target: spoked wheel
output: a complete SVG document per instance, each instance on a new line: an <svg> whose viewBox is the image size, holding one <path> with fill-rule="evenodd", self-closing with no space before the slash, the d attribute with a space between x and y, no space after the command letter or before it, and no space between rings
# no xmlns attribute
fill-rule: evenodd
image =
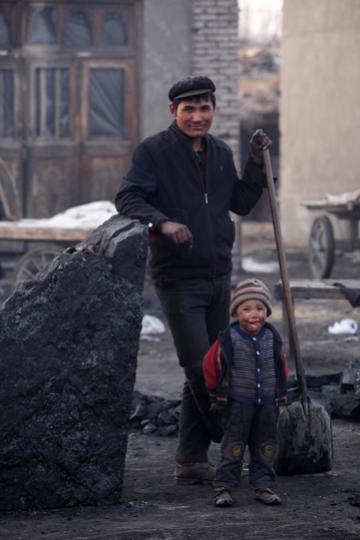
<svg viewBox="0 0 360 540"><path fill-rule="evenodd" d="M56 244L35 248L27 252L19 261L15 271L14 280L15 287L24 282L32 280L36 277L39 272L46 268L51 261L63 251L63 248L57 245Z"/></svg>
<svg viewBox="0 0 360 540"><path fill-rule="evenodd" d="M335 254L335 243L332 225L330 219L326 216L321 216L314 220L311 228L309 240L309 263L311 272L313 277L319 279L330 277L334 262Z"/></svg>

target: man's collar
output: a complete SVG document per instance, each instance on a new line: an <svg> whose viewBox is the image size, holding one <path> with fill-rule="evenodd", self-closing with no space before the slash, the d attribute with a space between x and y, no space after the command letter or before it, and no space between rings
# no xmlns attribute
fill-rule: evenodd
<svg viewBox="0 0 360 540"><path fill-rule="evenodd" d="M169 129L171 129L175 131L178 135L182 137L192 145L193 142L193 138L189 136L180 130L176 122L176 120L174 120L170 126ZM208 134L206 134L206 135L202 137L202 145L204 145L206 147L208 140Z"/></svg>

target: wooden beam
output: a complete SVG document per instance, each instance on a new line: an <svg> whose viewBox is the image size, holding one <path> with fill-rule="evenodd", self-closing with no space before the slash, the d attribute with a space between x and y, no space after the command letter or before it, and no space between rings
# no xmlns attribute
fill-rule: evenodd
<svg viewBox="0 0 360 540"><path fill-rule="evenodd" d="M290 285L291 293L294 299L321 299L332 300L345 299L345 298L340 288L336 283L340 283L346 288L354 290L355 292L360 291L360 280L352 279L342 279L304 280L291 280ZM275 287L276 295L278 298L282 298L282 286L281 282L278 282Z"/></svg>
<svg viewBox="0 0 360 540"><path fill-rule="evenodd" d="M41 220L24 220L9 222L0 221L0 240L28 240L35 241L39 240L44 241L67 241L76 242L84 240L93 229L78 228L52 227L42 225L38 223Z"/></svg>

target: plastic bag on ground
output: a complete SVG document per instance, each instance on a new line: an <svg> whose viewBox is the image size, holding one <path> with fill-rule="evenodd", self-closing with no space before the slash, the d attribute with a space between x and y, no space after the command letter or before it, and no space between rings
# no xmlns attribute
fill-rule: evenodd
<svg viewBox="0 0 360 540"><path fill-rule="evenodd" d="M337 322L336 322L332 325L328 327L328 332L335 335L338 334L354 334L358 331L358 326L357 322L352 319L342 319L341 321Z"/></svg>
<svg viewBox="0 0 360 540"><path fill-rule="evenodd" d="M142 327L140 335L141 337L158 335L165 332L165 327L161 320L154 316L148 315L144 315L142 321Z"/></svg>

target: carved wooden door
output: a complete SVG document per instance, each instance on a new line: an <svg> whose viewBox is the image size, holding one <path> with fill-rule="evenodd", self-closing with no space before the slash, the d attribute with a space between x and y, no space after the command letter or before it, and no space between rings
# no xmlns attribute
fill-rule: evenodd
<svg viewBox="0 0 360 540"><path fill-rule="evenodd" d="M12 155L8 154L7 166L17 171L17 183L23 215L30 217L46 217L78 204L101 199L113 200L138 138L137 75L137 31L139 12L138 1L122 0L103 2L76 0L69 2L52 0L48 2L29 1L22 3L8 2L6 8L0 8L0 43L2 19L21 46L15 51L13 47L8 47L7 62L13 65L13 87L8 81L8 94L13 100L13 132L17 131L17 136L8 135L8 147L12 146ZM0 90L3 77L8 77L5 64L0 55ZM11 130L11 122L0 115L0 129ZM14 19L18 22L18 28L12 27Z"/></svg>
<svg viewBox="0 0 360 540"><path fill-rule="evenodd" d="M1 194L0 209L0 218L18 218L22 212L21 196L22 180L23 123L23 111L21 95L21 84L23 69L23 65L16 48L16 33L15 4L6 2L0 4L0 190Z"/></svg>

